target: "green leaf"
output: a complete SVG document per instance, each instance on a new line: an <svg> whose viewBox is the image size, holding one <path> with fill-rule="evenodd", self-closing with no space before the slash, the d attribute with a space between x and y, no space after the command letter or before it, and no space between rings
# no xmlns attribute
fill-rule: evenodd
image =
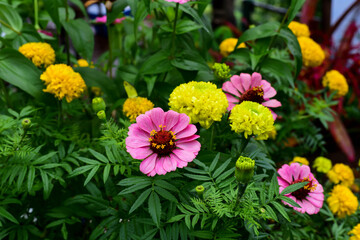
<svg viewBox="0 0 360 240"><path fill-rule="evenodd" d="M171 64L175 67L186 70L191 71L200 71L198 70L210 71L210 69L206 62L202 57L200 54L195 51L185 50L178 54L175 59L171 60Z"/></svg>
<svg viewBox="0 0 360 240"><path fill-rule="evenodd" d="M149 198L148 202L149 212L154 222L157 226L158 228L160 225L161 209L161 205L159 196L154 192L152 192Z"/></svg>
<svg viewBox="0 0 360 240"><path fill-rule="evenodd" d="M200 215L201 214L197 214L193 217L192 222L192 228L194 228L199 219Z"/></svg>
<svg viewBox="0 0 360 240"><path fill-rule="evenodd" d="M202 28L202 26L198 24L193 21L189 20L182 20L184 19L177 21L176 30L176 34L178 35L182 34L196 30L200 28ZM173 32L173 26L170 24L165 25L161 26L161 29L167 32Z"/></svg>
<svg viewBox="0 0 360 240"><path fill-rule="evenodd" d="M306 182L301 182L290 185L283 190L280 194L283 195L285 195L293 192L299 189L304 187L304 186L308 184L308 181L304 181Z"/></svg>
<svg viewBox="0 0 360 240"><path fill-rule="evenodd" d="M17 188L19 191L21 187L26 175L27 171L27 166L26 165L22 166L22 167L18 176L17 187Z"/></svg>
<svg viewBox="0 0 360 240"><path fill-rule="evenodd" d="M34 165L41 164L43 164L55 155L58 153L56 152L51 152L47 154L42 156L31 163Z"/></svg>
<svg viewBox="0 0 360 240"><path fill-rule="evenodd" d="M34 166L30 166L29 169L28 173L27 186L28 192L30 192L32 188L35 178L35 168Z"/></svg>
<svg viewBox="0 0 360 240"><path fill-rule="evenodd" d="M180 4L180 9L184 12L188 14L193 17L194 20L202 26L205 30L207 32L210 34L213 32L211 30L207 25L202 19L199 15L198 12L189 5L187 4Z"/></svg>
<svg viewBox="0 0 360 240"><path fill-rule="evenodd" d="M46 172L40 169L40 173L43 185L44 195L47 196L48 196L48 195L50 191L50 182Z"/></svg>
<svg viewBox="0 0 360 240"><path fill-rule="evenodd" d="M156 74L169 71L173 68L171 64L170 65L169 54L171 54L167 51L160 51L155 54L151 55L152 56L147 59L146 59L140 69L140 73L145 74Z"/></svg>
<svg viewBox="0 0 360 240"><path fill-rule="evenodd" d="M145 182L147 182L151 184L151 181L149 177L129 177L131 178L126 178L122 180L118 183L118 185L123 186L129 186Z"/></svg>
<svg viewBox="0 0 360 240"><path fill-rule="evenodd" d="M154 181L155 185L156 185L163 188L171 191L178 192L178 189L173 185L163 180L156 180Z"/></svg>
<svg viewBox="0 0 360 240"><path fill-rule="evenodd" d="M120 192L119 195L122 195L135 192L136 191L144 188L151 185L151 182L150 181L146 181L146 182L139 183L125 189Z"/></svg>
<svg viewBox="0 0 360 240"><path fill-rule="evenodd" d="M14 216L5 209L2 207L0 207L0 216L4 217L5 218L14 223L19 224L19 223Z"/></svg>
<svg viewBox="0 0 360 240"><path fill-rule="evenodd" d="M284 196L279 196L279 200L280 199L290 204L295 207L301 208L301 206L292 199L288 197Z"/></svg>
<svg viewBox="0 0 360 240"><path fill-rule="evenodd" d="M29 42L41 42L43 41L41 37L34 27L33 25L25 23L21 31L21 34L16 36L12 41L12 47L15 49L17 49L22 45Z"/></svg>
<svg viewBox="0 0 360 240"><path fill-rule="evenodd" d="M287 46L294 57L295 61L295 74L294 79L296 79L300 72L302 67L302 55L300 46L296 37L292 32L291 30L287 29L281 29L279 36L286 42Z"/></svg>
<svg viewBox="0 0 360 240"><path fill-rule="evenodd" d="M107 17L107 23L108 25L114 22L116 18L121 17L124 9L127 5L127 0L118 0L113 3L113 4L110 12L108 12Z"/></svg>
<svg viewBox="0 0 360 240"><path fill-rule="evenodd" d="M294 88L294 79L292 75L291 68L288 63L277 59L271 58L267 57L269 58L267 58L261 62L261 70L262 72L266 72L272 75L276 75L276 78L286 80L290 87Z"/></svg>
<svg viewBox="0 0 360 240"><path fill-rule="evenodd" d="M280 213L284 218L290 222L291 222L291 221L283 206L277 202L274 201L270 203L280 212Z"/></svg>
<svg viewBox="0 0 360 240"><path fill-rule="evenodd" d="M189 230L190 228L191 230L191 215L187 215L185 218L185 223Z"/></svg>
<svg viewBox="0 0 360 240"><path fill-rule="evenodd" d="M144 81L145 81L147 85L148 97L150 97L154 87L157 77L158 76L144 76Z"/></svg>
<svg viewBox="0 0 360 240"><path fill-rule="evenodd" d="M213 160L209 168L209 172L212 172L215 168L217 164L220 157L220 152L218 153L217 154Z"/></svg>
<svg viewBox="0 0 360 240"><path fill-rule="evenodd" d="M55 24L58 31L58 33L61 27L59 14L59 10L58 10L60 6L59 2L56 0L44 0L44 4L43 5L48 13Z"/></svg>
<svg viewBox="0 0 360 240"><path fill-rule="evenodd" d="M217 168L213 175L213 178L216 178L224 171L231 161L231 158L227 159L219 168Z"/></svg>
<svg viewBox="0 0 360 240"><path fill-rule="evenodd" d="M74 20L69 20L67 23L66 21L62 22L62 24L69 36L72 41L73 45L75 49L79 54L79 55L85 59L90 62L92 58L94 47L94 35L92 30L88 23L86 22L82 19L76 19Z"/></svg>
<svg viewBox="0 0 360 240"><path fill-rule="evenodd" d="M101 161L105 163L109 163L109 160L102 154L95 151L91 149L88 149L91 154L96 158Z"/></svg>
<svg viewBox="0 0 360 240"><path fill-rule="evenodd" d="M137 198L137 199L132 206L129 211L129 215L130 214L135 211L138 207L142 205L143 203L148 197L152 190L151 188L146 190Z"/></svg>
<svg viewBox="0 0 360 240"><path fill-rule="evenodd" d="M66 224L64 222L62 225L61 232L64 239L67 240L68 238L68 232L66 228Z"/></svg>
<svg viewBox="0 0 360 240"><path fill-rule="evenodd" d="M83 162L87 164L94 165L98 165L102 164L98 161L91 159L83 157L78 157L76 158Z"/></svg>
<svg viewBox="0 0 360 240"><path fill-rule="evenodd" d="M278 222L278 219L276 214L272 208L268 205L265 205L265 207L269 216L274 220Z"/></svg>
<svg viewBox="0 0 360 240"><path fill-rule="evenodd" d="M201 181L207 181L211 180L211 178L207 176L198 175L192 174L183 174L186 176L193 179Z"/></svg>
<svg viewBox="0 0 360 240"><path fill-rule="evenodd" d="M103 182L106 183L107 179L108 179L111 167L111 165L109 164L107 164L104 169L103 174Z"/></svg>
<svg viewBox="0 0 360 240"><path fill-rule="evenodd" d="M288 12L289 10L288 17L286 23L287 26L291 21L293 21L296 16L296 15L302 7L306 0L292 0Z"/></svg>
<svg viewBox="0 0 360 240"><path fill-rule="evenodd" d="M31 61L30 61L20 53L13 49L2 49L0 52L0 78L24 91L34 97L37 98L42 94L42 90L44 86L40 79L40 72Z"/></svg>
<svg viewBox="0 0 360 240"><path fill-rule="evenodd" d="M172 217L172 218L167 221L167 223L170 223L179 221L187 215L184 214L180 214L182 215L177 215Z"/></svg>
<svg viewBox="0 0 360 240"><path fill-rule="evenodd" d="M83 3L82 4L81 0L70 0L70 2L71 2L77 6L81 11L84 16L87 16L87 13ZM55 0L51 0L53 1Z"/></svg>
<svg viewBox="0 0 360 240"><path fill-rule="evenodd" d="M23 26L23 22L21 17L15 9L11 6L2 2L0 2L0 20L1 30L6 34L4 38L10 39L14 38L16 35L20 33Z"/></svg>
<svg viewBox="0 0 360 240"><path fill-rule="evenodd" d="M277 34L277 31L279 27L279 23L277 22L267 22L269 23L262 24L255 27L247 30L239 37L238 42L239 44L243 42L254 40L261 38L263 38L273 36Z"/></svg>
<svg viewBox="0 0 360 240"><path fill-rule="evenodd" d="M214 238L213 233L214 232L208 231L195 231L191 233L191 235L197 238L202 239L212 239Z"/></svg>
<svg viewBox="0 0 360 240"><path fill-rule="evenodd" d="M91 170L84 183L84 186L86 186L96 173L100 166L101 165L95 165L97 166L93 166L95 167Z"/></svg>
<svg viewBox="0 0 360 240"><path fill-rule="evenodd" d="M176 198L175 198L173 194L172 194L166 190L160 187L155 186L154 188L155 190L158 194L166 199L167 199L174 202L178 202Z"/></svg>
<svg viewBox="0 0 360 240"><path fill-rule="evenodd" d="M279 185L278 186L277 176L275 172L274 174L271 181L268 193L268 198L269 200L273 199L273 198L275 194L278 195Z"/></svg>

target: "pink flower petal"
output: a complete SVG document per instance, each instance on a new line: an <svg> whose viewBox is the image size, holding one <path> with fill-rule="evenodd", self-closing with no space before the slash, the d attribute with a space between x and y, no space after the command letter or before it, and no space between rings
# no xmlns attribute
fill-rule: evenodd
<svg viewBox="0 0 360 240"><path fill-rule="evenodd" d="M155 129L154 128L153 122L152 122L150 117L149 116L145 114L140 114L136 119L137 125L143 130L148 133Z"/></svg>
<svg viewBox="0 0 360 240"><path fill-rule="evenodd" d="M245 91L241 83L241 77L238 75L233 75L230 79L230 80L235 88L239 91L237 92L244 93ZM241 95L236 95L239 96Z"/></svg>
<svg viewBox="0 0 360 240"><path fill-rule="evenodd" d="M171 131L173 127L179 120L179 113L175 112L176 111L169 110L169 111L165 113L165 123L164 123L166 127L166 130Z"/></svg>
<svg viewBox="0 0 360 240"><path fill-rule="evenodd" d="M240 80L242 85L244 89L244 91L246 91L250 89L251 83L251 75L246 73L241 73L240 76L241 79Z"/></svg>
<svg viewBox="0 0 360 240"><path fill-rule="evenodd" d="M300 175L301 167L299 163L292 163L290 166L292 171L292 175L295 182L296 181L300 179Z"/></svg>
<svg viewBox="0 0 360 240"><path fill-rule="evenodd" d="M236 105L236 104L229 102L229 107L228 105L227 111L231 111Z"/></svg>
<svg viewBox="0 0 360 240"><path fill-rule="evenodd" d="M173 126L172 131L176 134L181 131L187 127L190 121L190 118L185 114L180 114L179 119L179 121Z"/></svg>
<svg viewBox="0 0 360 240"><path fill-rule="evenodd" d="M163 110L160 108L155 108L151 110L151 119L155 127L156 127L155 130L158 131L160 130L160 125L164 125L164 119L165 115ZM150 112L149 110L148 112Z"/></svg>
<svg viewBox="0 0 360 240"><path fill-rule="evenodd" d="M310 171L310 167L306 165L302 165L301 168L301 170L299 176L302 180L303 179L307 177L309 177ZM312 178L314 177L310 178L310 179L314 179Z"/></svg>
<svg viewBox="0 0 360 240"><path fill-rule="evenodd" d="M281 104L278 100L272 99L267 101L266 101L262 103L263 106L270 107L280 107L281 105Z"/></svg>
<svg viewBox="0 0 360 240"><path fill-rule="evenodd" d="M264 92L268 90L271 86L271 85L268 81L264 80L261 81L262 88Z"/></svg>
<svg viewBox="0 0 360 240"><path fill-rule="evenodd" d="M154 152L148 147L138 147L134 148L129 146L126 146L127 152L135 159L144 159L146 158Z"/></svg>
<svg viewBox="0 0 360 240"><path fill-rule="evenodd" d="M128 135L131 137L136 137L148 140L149 136L150 137L149 133L145 132L145 131L138 127L138 125L134 124L130 126L129 125L129 130Z"/></svg>
<svg viewBox="0 0 360 240"><path fill-rule="evenodd" d="M178 143L191 142L199 138L201 136L197 135L194 135L192 136L180 139L176 141L176 145Z"/></svg>
<svg viewBox="0 0 360 240"><path fill-rule="evenodd" d="M261 83L262 77L260 73L254 72L252 75L251 84L250 88L256 87L261 85Z"/></svg>
<svg viewBox="0 0 360 240"><path fill-rule="evenodd" d="M176 146L184 150L191 152L198 152L200 151L201 145L198 141L191 141L193 142L177 143Z"/></svg>
<svg viewBox="0 0 360 240"><path fill-rule="evenodd" d="M164 163L164 157L159 157L156 162L155 170L157 174L162 175L164 175L168 172L164 169L163 165Z"/></svg>
<svg viewBox="0 0 360 240"><path fill-rule="evenodd" d="M156 154L154 154L150 156L142 161L140 165L140 171L144 173L145 174L147 174L154 170L156 162L158 155Z"/></svg>
<svg viewBox="0 0 360 240"><path fill-rule="evenodd" d="M265 92L264 90L264 99L269 99L273 97L277 94L276 90L272 87L268 88Z"/></svg>
<svg viewBox="0 0 360 240"><path fill-rule="evenodd" d="M188 162L184 161L183 161L176 156L175 154L172 154L170 155L172 159L176 161L177 167L180 168L186 167L188 164Z"/></svg>
<svg viewBox="0 0 360 240"><path fill-rule="evenodd" d="M189 125L184 129L180 132L177 133L176 136L177 139L185 138L193 135L197 132L197 129L195 125L191 124Z"/></svg>
<svg viewBox="0 0 360 240"><path fill-rule="evenodd" d="M310 197L320 201L324 201L324 195L323 193L315 192L311 192L308 194L309 196Z"/></svg>
<svg viewBox="0 0 360 240"><path fill-rule="evenodd" d="M274 121L276 120L277 116L277 115L273 110L269 108L270 112L271 111Z"/></svg>
<svg viewBox="0 0 360 240"><path fill-rule="evenodd" d="M304 199L303 201L302 199L303 205L302 205L304 209L305 207L305 211L310 215L314 214L318 212L314 205L313 205L308 201Z"/></svg>
<svg viewBox="0 0 360 240"><path fill-rule="evenodd" d="M133 147L131 148L144 147L148 147L149 149L150 144L148 140L145 140L141 138L131 137L127 137L125 143L126 141L126 146Z"/></svg>
<svg viewBox="0 0 360 240"><path fill-rule="evenodd" d="M183 161L190 162L194 160L196 155L194 153L186 151L182 149L175 149L173 152L177 157Z"/></svg>
<svg viewBox="0 0 360 240"><path fill-rule="evenodd" d="M277 177L278 182L279 186L286 188L288 185L289 187L289 183L281 177ZM278 192L281 193L281 191Z"/></svg>
<svg viewBox="0 0 360 240"><path fill-rule="evenodd" d="M230 81L226 81L228 82L223 83L222 90L225 92L232 94L232 95L240 97L240 94L234 86Z"/></svg>
<svg viewBox="0 0 360 240"><path fill-rule="evenodd" d="M289 165L285 164L278 170L278 172L279 174L281 178L282 178L290 184L293 182L292 175L292 171Z"/></svg>
<svg viewBox="0 0 360 240"><path fill-rule="evenodd" d="M171 157L166 156L164 157L163 158L163 167L166 172L170 172L175 170L176 169L176 161L172 162L172 161ZM174 163L175 165L173 165Z"/></svg>
<svg viewBox="0 0 360 240"><path fill-rule="evenodd" d="M322 208L323 204L323 200L318 200L309 196L307 196L306 199L313 205L317 208Z"/></svg>

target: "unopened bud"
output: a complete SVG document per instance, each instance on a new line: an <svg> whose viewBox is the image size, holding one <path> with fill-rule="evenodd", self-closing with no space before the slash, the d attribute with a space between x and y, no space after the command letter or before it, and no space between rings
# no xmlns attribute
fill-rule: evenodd
<svg viewBox="0 0 360 240"><path fill-rule="evenodd" d="M230 70L229 66L224 63L214 63L213 67L212 65L212 70L214 71L214 75L219 79L224 80L232 76L229 74Z"/></svg>
<svg viewBox="0 0 360 240"><path fill-rule="evenodd" d="M98 97L97 97L92 100L92 107L95 113L96 111L96 113L102 110L104 110L105 112L106 106L106 105L103 99L104 98Z"/></svg>
<svg viewBox="0 0 360 240"><path fill-rule="evenodd" d="M240 156L236 163L235 172L235 177L239 183L248 183L252 178L254 174L255 161L248 157L246 157Z"/></svg>
<svg viewBox="0 0 360 240"><path fill-rule="evenodd" d="M106 120L106 115L104 110L102 110L98 112L97 115L100 120Z"/></svg>
<svg viewBox="0 0 360 240"><path fill-rule="evenodd" d="M195 189L198 195L201 196L203 195L205 189L204 186L200 185L198 185Z"/></svg>
<svg viewBox="0 0 360 240"><path fill-rule="evenodd" d="M21 123L24 130L28 129L29 128L31 124L31 120L28 118L24 118L26 119L23 119Z"/></svg>

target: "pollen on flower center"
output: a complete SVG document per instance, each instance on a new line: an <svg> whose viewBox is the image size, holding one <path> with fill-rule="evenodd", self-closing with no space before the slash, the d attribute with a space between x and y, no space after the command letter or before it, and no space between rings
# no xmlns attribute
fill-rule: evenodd
<svg viewBox="0 0 360 240"><path fill-rule="evenodd" d="M313 184L312 180L311 180L307 177L303 179L299 179L297 180L292 182L291 185L297 183L308 181L308 184L307 184L302 188L299 189L292 193L292 194L296 199L301 200L306 198L307 197L309 192L311 192L315 190L317 186L317 184Z"/></svg>
<svg viewBox="0 0 360 240"><path fill-rule="evenodd" d="M150 149L155 153L156 153L161 156L165 156L170 154L176 147L175 143L176 137L176 136L172 131L168 131L164 130L166 126L159 125L160 129L160 131L153 130L151 131L149 140L150 144Z"/></svg>
<svg viewBox="0 0 360 240"><path fill-rule="evenodd" d="M262 86L258 86L250 89L243 93L239 99L239 103L241 103L244 101L249 101L256 102L260 104L262 104L264 101L264 92L262 88Z"/></svg>

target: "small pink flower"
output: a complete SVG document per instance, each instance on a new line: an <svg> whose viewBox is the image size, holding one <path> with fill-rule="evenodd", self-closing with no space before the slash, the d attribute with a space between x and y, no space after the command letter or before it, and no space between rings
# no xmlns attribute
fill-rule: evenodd
<svg viewBox="0 0 360 240"><path fill-rule="evenodd" d="M235 75L230 78L230 81L225 82L222 87L222 89L225 93L229 104L228 111L231 111L234 106L244 101L252 101L261 104L266 107L280 107L281 103L277 100L271 98L275 96L277 92L271 85L268 81L262 79L261 74L255 72L251 75L246 73L242 73L239 75ZM276 119L277 115L270 109L273 115L274 120Z"/></svg>
<svg viewBox="0 0 360 240"><path fill-rule="evenodd" d="M96 20L95 18L96 23L106 23L107 21L107 16L106 15L101 17L96 17Z"/></svg>
<svg viewBox="0 0 360 240"><path fill-rule="evenodd" d="M53 36L52 32L44 30L39 29L39 30L36 31L43 34L44 34L48 36L53 37Z"/></svg>
<svg viewBox="0 0 360 240"><path fill-rule="evenodd" d="M164 0L168 2L173 2L181 4L187 3L188 2L192 0Z"/></svg>
<svg viewBox="0 0 360 240"><path fill-rule="evenodd" d="M301 165L298 163L293 163L290 165L284 164L278 171L279 177L277 177L279 185L279 192L281 193L284 189L290 185L301 182L308 181L309 183L302 188L297 190L294 192L285 195L293 200L301 206L301 208L295 207L286 202L282 201L285 205L288 205L292 207L297 211L301 213L315 214L319 212L323 205L324 198L323 189L322 185L316 180L310 170L309 166L305 165Z"/></svg>
<svg viewBox="0 0 360 240"><path fill-rule="evenodd" d="M127 150L134 159L143 159L140 165L140 171L149 176L153 176L157 174L164 175L168 172L174 171L178 168L183 168L196 157L201 147L200 143L196 139L200 137L194 134L198 131L195 125L189 124L190 118L185 114L181 114L171 110L165 113L161 108L155 108L137 117L136 122L129 127L128 137L126 139L126 146Z"/></svg>
<svg viewBox="0 0 360 240"><path fill-rule="evenodd" d="M124 17L120 18L114 19L116 20L112 23L117 24L123 23L121 22L124 21L126 18L127 17Z"/></svg>

